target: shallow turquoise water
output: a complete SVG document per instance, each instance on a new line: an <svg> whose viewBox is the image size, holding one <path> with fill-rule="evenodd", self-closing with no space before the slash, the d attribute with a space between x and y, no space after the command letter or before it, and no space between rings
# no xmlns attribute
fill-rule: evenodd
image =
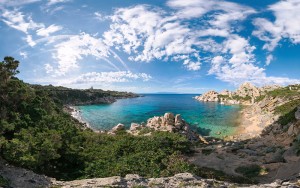
<svg viewBox="0 0 300 188"><path fill-rule="evenodd" d="M192 98L197 95L185 94L148 94L143 97L128 99L121 99L112 104L78 106L78 108L81 112L82 118L90 124L93 128L103 130L108 130L119 123L123 123L125 126L129 127L132 122L140 123L142 122L146 122L148 118L155 116L161 116L167 112L171 112L175 114L181 114L183 118L196 130L203 135L207 135L221 137L228 135L232 135L237 127L235 122L240 106L227 106L212 102L199 102ZM222 132L222 134L218 136L217 132Z"/></svg>

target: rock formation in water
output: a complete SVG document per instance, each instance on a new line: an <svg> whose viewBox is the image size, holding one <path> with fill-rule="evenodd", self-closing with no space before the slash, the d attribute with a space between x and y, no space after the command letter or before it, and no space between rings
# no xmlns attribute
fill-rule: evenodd
<svg viewBox="0 0 300 188"><path fill-rule="evenodd" d="M169 132L178 133L185 136L190 140L199 140L199 135L195 132L190 129L190 125L186 122L182 118L180 114L175 115L172 113L165 113L164 116L155 116L152 118L148 119L146 124L142 124L142 125L136 123L132 123L129 130L126 131L129 133L135 135L139 135L140 132L144 129L149 129L155 131L165 131ZM118 124L118 125L112 128L108 133L110 134L114 134L118 131L123 130L125 130L125 126L122 124Z"/></svg>

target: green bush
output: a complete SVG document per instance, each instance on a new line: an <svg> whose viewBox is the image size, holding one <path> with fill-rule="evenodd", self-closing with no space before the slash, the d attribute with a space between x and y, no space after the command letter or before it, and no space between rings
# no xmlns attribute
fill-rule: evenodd
<svg viewBox="0 0 300 188"><path fill-rule="evenodd" d="M3 188L8 187L9 187L9 181L0 175L0 187L5 187Z"/></svg>
<svg viewBox="0 0 300 188"><path fill-rule="evenodd" d="M298 106L300 106L300 99L296 99L298 100L293 100L286 103L280 106L277 106L275 109L275 113L280 115L280 117L278 121L281 125L285 125L291 122L295 121L295 113L297 109Z"/></svg>
<svg viewBox="0 0 300 188"><path fill-rule="evenodd" d="M241 166L236 168L235 171L240 174L247 178L254 178L259 176L265 173L266 173L267 170L258 165L249 165L245 166Z"/></svg>

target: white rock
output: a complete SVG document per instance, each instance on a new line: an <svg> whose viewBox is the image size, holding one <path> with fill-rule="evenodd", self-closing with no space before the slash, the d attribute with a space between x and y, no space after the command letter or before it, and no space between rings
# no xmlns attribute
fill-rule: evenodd
<svg viewBox="0 0 300 188"><path fill-rule="evenodd" d="M131 131L135 131L140 128L140 125L136 123L131 123L130 130Z"/></svg>
<svg viewBox="0 0 300 188"><path fill-rule="evenodd" d="M122 130L126 129L125 128L125 126L123 124L119 123L119 124L112 128L111 132L115 133L116 132Z"/></svg>

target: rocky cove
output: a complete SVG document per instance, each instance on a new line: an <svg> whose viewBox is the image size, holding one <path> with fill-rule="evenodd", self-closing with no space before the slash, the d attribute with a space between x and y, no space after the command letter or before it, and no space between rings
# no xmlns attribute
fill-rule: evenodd
<svg viewBox="0 0 300 188"><path fill-rule="evenodd" d="M215 180L215 178L205 178L188 173L177 174L171 177L149 178L144 178L137 174L128 174L124 177L119 176L104 178L99 178L68 181L59 181L55 179L40 175L24 169L8 165L3 160L0 173L2 177L8 179L14 187L132 187L299 187L300 167L299 145L300 141L300 112L299 93L300 89L299 85L284 87L272 87L258 88L248 83L243 85L236 91L219 94L216 92L211 92L195 98L203 102L219 102L225 105L243 105L240 121L240 129L236 135L222 139L211 137L207 137L200 135L192 129L190 125L182 118L180 114L174 114L168 112L161 116L155 116L148 119L146 123L132 123L128 130L123 124L119 124L108 131L97 131L98 134L102 134L114 136L123 132L138 137L146 137L156 132L169 132L182 135L195 144L193 150L193 154L183 157L190 163L198 167L205 169L213 169L232 177L250 178L253 184L245 184ZM65 111L70 113L74 113L75 109L70 108ZM85 126L84 129L90 129Z"/></svg>

